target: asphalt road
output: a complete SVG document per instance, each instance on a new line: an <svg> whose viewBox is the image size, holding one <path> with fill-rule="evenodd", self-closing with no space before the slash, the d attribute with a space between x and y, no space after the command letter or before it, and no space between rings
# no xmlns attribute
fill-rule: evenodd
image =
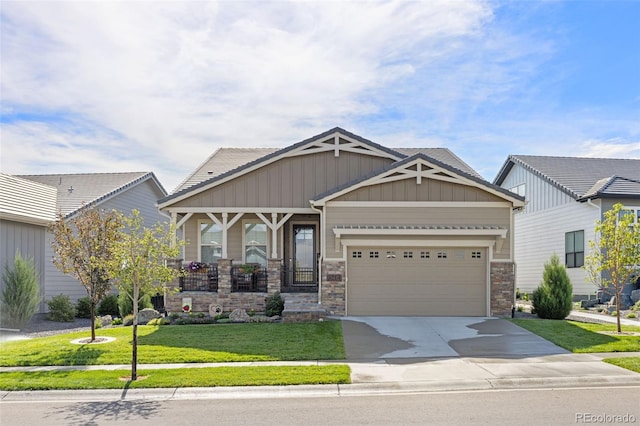
<svg viewBox="0 0 640 426"><path fill-rule="evenodd" d="M174 425L325 425L526 425L640 424L639 387L599 388L456 392L400 395L358 396L339 397L181 400L122 400L95 402L77 401L56 401L0 402L0 425L101 425L108 424L155 425L161 424Z"/></svg>

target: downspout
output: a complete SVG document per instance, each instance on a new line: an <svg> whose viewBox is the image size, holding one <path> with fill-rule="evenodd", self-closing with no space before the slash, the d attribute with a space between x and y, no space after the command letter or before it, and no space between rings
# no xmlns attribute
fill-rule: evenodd
<svg viewBox="0 0 640 426"><path fill-rule="evenodd" d="M322 209L315 207L313 202L311 199L310 204L311 209L319 213L320 217L320 228L319 232L320 242L320 255L318 260L318 304L321 305L322 303L322 275L323 255L325 251L325 240L324 236L325 224L325 217Z"/></svg>

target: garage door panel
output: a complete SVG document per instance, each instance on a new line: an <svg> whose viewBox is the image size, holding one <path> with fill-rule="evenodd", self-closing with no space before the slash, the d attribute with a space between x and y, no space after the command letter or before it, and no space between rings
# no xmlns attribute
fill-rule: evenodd
<svg viewBox="0 0 640 426"><path fill-rule="evenodd" d="M446 248L425 250L399 247L385 250L372 248L352 249L350 253L356 252L356 256L350 256L348 267L347 302L349 315L475 316L486 316L486 250L481 248Z"/></svg>

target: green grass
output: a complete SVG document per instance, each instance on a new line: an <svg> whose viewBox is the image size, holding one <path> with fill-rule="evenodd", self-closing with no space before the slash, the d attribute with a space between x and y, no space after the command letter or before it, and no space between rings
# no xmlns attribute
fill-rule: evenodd
<svg viewBox="0 0 640 426"><path fill-rule="evenodd" d="M320 366L276 366L193 368L154 370L138 370L138 381L129 381L130 370L100 371L58 371L36 372L16 372L0 373L0 389L12 391L25 390L83 389L111 389L197 387L287 385L314 384L339 384L350 383L350 370L347 365L337 364Z"/></svg>
<svg viewBox="0 0 640 426"><path fill-rule="evenodd" d="M326 321L314 323L242 324L163 326L139 326L138 331L138 363L187 363L294 360L329 360L345 358L341 325L339 321ZM0 366L45 366L127 364L131 361L132 327L118 327L97 330L97 336L115 337L114 343L71 345L71 340L90 336L89 332L73 333L25 340L0 343Z"/></svg>
<svg viewBox="0 0 640 426"><path fill-rule="evenodd" d="M635 372L640 373L640 357L625 357L623 358L612 358L604 359L603 361Z"/></svg>
<svg viewBox="0 0 640 426"><path fill-rule="evenodd" d="M557 345L575 353L623 352L640 352L640 340L638 336L610 334L603 334L599 332L616 332L616 324L597 324L560 320L524 319L511 319L513 323L532 332ZM640 327L630 326L623 326L623 332L640 332Z"/></svg>

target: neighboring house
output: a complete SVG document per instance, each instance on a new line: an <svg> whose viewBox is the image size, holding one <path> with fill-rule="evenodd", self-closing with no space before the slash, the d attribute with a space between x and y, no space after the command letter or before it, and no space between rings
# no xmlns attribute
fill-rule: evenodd
<svg viewBox="0 0 640 426"><path fill-rule="evenodd" d="M21 184L24 192L20 195L20 200L29 212L41 211L38 207L46 202L46 213L37 224L38 239L23 239L13 245L29 252L38 252L38 259L45 259L44 265L39 261L44 302L59 294L67 294L74 303L79 298L87 296L85 288L74 278L59 271L52 262L53 252L51 244L52 236L46 229L46 225L51 221L56 219L57 212L61 212L66 219L73 218L84 205L92 205L106 211L117 210L128 215L134 208L140 211L146 226L151 226L159 221L168 222L167 216L159 212L156 206L156 200L165 196L166 192L152 172L132 172L130 173L102 173L35 175L12 176L2 179L12 179ZM2 238L3 257L5 245L13 244L7 241L16 238L5 232L5 227L9 224L15 228L14 219L5 226L3 219ZM41 312L47 311L46 304L42 304Z"/></svg>
<svg viewBox="0 0 640 426"><path fill-rule="evenodd" d="M510 155L494 180L495 184L526 197L525 207L515 215L515 260L517 265L516 286L523 292L531 293L541 282L544 264L555 252L565 264L572 283L576 299L594 296L598 288L588 278L583 266L585 257L589 252L589 241L594 240L596 221L602 219L604 213L619 201L640 220L640 160Z"/></svg>
<svg viewBox="0 0 640 426"><path fill-rule="evenodd" d="M0 174L0 271L4 272L5 265L12 269L16 253L19 252L24 259L33 259L40 285L43 300L40 306L40 310L44 309L45 268L48 259L45 254L46 232L48 224L55 219L56 209L56 188L6 174ZM0 292L4 287L4 282L0 279Z"/></svg>
<svg viewBox="0 0 640 426"><path fill-rule="evenodd" d="M296 299L334 315L383 315L482 316L510 314L514 299L512 210L523 206L523 198L486 181L448 149L389 149L339 128L334 129L280 150L222 149L215 152L172 194L158 201L159 208L171 216L184 242L184 263L199 261L208 264L180 280L181 293L166 296L167 311L179 311L185 304L195 311L238 308L263 310L266 295L280 291L288 304ZM256 270L242 271L241 264L257 265Z"/></svg>

